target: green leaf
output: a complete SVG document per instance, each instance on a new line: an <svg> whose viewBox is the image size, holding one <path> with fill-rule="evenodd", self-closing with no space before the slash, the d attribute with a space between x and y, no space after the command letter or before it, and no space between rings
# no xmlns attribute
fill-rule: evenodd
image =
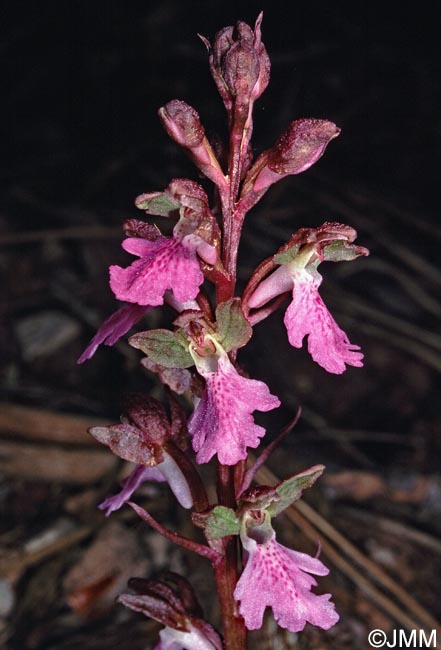
<svg viewBox="0 0 441 650"><path fill-rule="evenodd" d="M181 205L176 199L165 193L154 193L152 194L145 194L138 196L135 202L136 207L144 211L149 214L167 217L171 216L180 209Z"/></svg>
<svg viewBox="0 0 441 650"><path fill-rule="evenodd" d="M326 261L338 262L343 261L351 261L362 255L367 255L370 253L366 248L349 243L348 242L339 240L340 241L335 241L331 244L324 247L323 252L325 262Z"/></svg>
<svg viewBox="0 0 441 650"><path fill-rule="evenodd" d="M267 509L272 518L276 516L301 497L303 490L310 488L321 475L325 468L323 465L316 465L303 472L283 481L275 487L275 498L272 503Z"/></svg>
<svg viewBox="0 0 441 650"><path fill-rule="evenodd" d="M129 339L129 344L133 347L142 351L152 360L156 363L167 368L187 368L195 364L185 344L186 339L183 336L165 329L157 329L145 332L141 332L134 335Z"/></svg>
<svg viewBox="0 0 441 650"><path fill-rule="evenodd" d="M207 515L198 516L198 521L193 521L195 523L203 528L210 539L216 539L232 535L237 535L240 531L241 523L235 512L230 508L222 506L217 506Z"/></svg>
<svg viewBox="0 0 441 650"><path fill-rule="evenodd" d="M297 256L300 248L300 244L296 244L286 250L275 255L273 259L275 263L280 265L284 264L288 264L294 260Z"/></svg>
<svg viewBox="0 0 441 650"><path fill-rule="evenodd" d="M217 325L216 330L217 337L221 345L227 352L244 346L248 342L252 335L252 327L242 312L241 302L239 298L234 298L218 305L216 309L216 321Z"/></svg>

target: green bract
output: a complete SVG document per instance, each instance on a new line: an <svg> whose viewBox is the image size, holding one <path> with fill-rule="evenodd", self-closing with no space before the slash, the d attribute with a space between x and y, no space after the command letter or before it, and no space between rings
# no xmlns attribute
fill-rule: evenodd
<svg viewBox="0 0 441 650"><path fill-rule="evenodd" d="M215 507L207 514L193 513L193 522L198 526L204 529L206 534L209 539L216 539L232 535L238 535L241 527L241 521L233 509L220 505Z"/></svg>
<svg viewBox="0 0 441 650"><path fill-rule="evenodd" d="M275 491L274 499L267 509L271 517L275 517L291 505L301 497L303 490L310 488L321 475L325 468L323 465L316 465L303 472L283 481L276 486Z"/></svg>
<svg viewBox="0 0 441 650"><path fill-rule="evenodd" d="M129 344L133 347L142 351L152 360L156 363L167 368L186 368L194 365L193 359L189 353L186 344L185 336L165 329L157 329L135 334L129 340Z"/></svg>

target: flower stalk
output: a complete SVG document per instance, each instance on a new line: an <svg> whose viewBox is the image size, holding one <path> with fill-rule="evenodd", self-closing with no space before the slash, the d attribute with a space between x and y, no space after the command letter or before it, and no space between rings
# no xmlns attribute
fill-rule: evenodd
<svg viewBox="0 0 441 650"><path fill-rule="evenodd" d="M237 361L239 350L247 344L257 326L292 297L284 317L289 343L297 349L306 337L311 358L327 372L340 375L348 366L361 367L363 355L333 319L318 291L323 279L317 268L323 262L349 262L369 251L354 244L356 232L345 224L326 222L318 228L301 227L273 254L254 270L241 297L235 294L240 237L248 213L272 185L287 176L302 173L317 162L340 129L330 121L308 118L293 121L272 147L252 160L253 106L269 83L270 61L261 39L262 13L252 28L243 21L223 29L211 41L201 37L207 48L211 73L226 110L229 133L225 170L216 156L197 111L181 99L173 99L158 111L167 134L182 148L208 182L214 183L216 206L211 207L204 187L191 179L173 179L165 190L140 194L134 204L147 215L173 219L172 236L164 236L155 225L137 218L126 221L123 248L137 258L126 267L110 266L110 287L123 305L104 322L78 361L90 359L101 344L112 345L140 322L151 309L167 303L177 312L169 328L141 330L129 337L130 345L145 355L142 364L164 384L170 407L144 394L128 399L120 424L91 428L90 433L116 455L136 465L118 492L99 505L108 515L127 504L148 524L170 541L209 560L213 567L223 625L223 639L204 618L192 589L184 579L171 573L163 580L134 579L129 582L130 593L121 595L119 602L164 624L156 650L246 650L248 630L260 628L266 606L271 608L278 624L298 633L308 622L327 630L339 620L329 594L319 596L310 590L317 584L312 575L326 575L329 571L320 560L278 544L271 521L312 486L326 468L318 464L273 486L253 487L254 475L297 424L301 410L261 453L247 470L248 450L258 448L267 431L254 420L255 411L270 412L281 404L263 381L249 377ZM192 522L204 532L205 544L171 531L131 498L144 481L156 481L168 486L182 508L192 511ZM211 504L198 466L209 463L216 480L217 502Z"/></svg>

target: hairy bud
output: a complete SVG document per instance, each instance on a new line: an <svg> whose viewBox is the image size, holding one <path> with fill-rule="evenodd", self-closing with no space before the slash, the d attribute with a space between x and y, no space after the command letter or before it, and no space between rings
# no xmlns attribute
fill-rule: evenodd
<svg viewBox="0 0 441 650"><path fill-rule="evenodd" d="M180 145L190 149L198 147L202 142L205 136L205 130L201 123L199 115L196 110L181 100L172 100L163 107L159 109L159 115L165 129L170 137Z"/></svg>
<svg viewBox="0 0 441 650"><path fill-rule="evenodd" d="M265 189L285 176L298 174L305 171L317 161L323 154L329 142L340 134L340 129L331 121L308 118L293 121L276 142L273 148L263 153L250 171L250 177L254 180L252 188L255 193Z"/></svg>
<svg viewBox="0 0 441 650"><path fill-rule="evenodd" d="M234 104L246 104L257 99L262 94L269 82L270 62L265 47L261 41L261 30L262 14L260 14L256 22L254 31L246 22L239 21L235 26L226 27L216 34L212 46L207 39L203 39L210 53L210 69L219 92L228 111L232 110Z"/></svg>

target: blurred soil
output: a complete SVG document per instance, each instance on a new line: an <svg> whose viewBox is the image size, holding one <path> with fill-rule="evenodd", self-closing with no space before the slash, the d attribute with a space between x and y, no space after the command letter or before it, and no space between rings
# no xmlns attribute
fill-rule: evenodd
<svg viewBox="0 0 441 650"><path fill-rule="evenodd" d="M0 647L10 650L138 650L154 648L159 625L113 603L130 576L155 575L169 567L192 580L208 617L219 621L207 567L168 543L124 508L107 520L96 506L129 470L85 433L88 426L118 421L122 394L146 390L161 398L161 388L139 363L140 355L123 341L111 349L103 348L84 366L74 364L97 327L116 307L107 282L108 265L128 262L120 246L122 220L137 214L131 201L140 192L161 190L172 177L195 176L190 164L161 131L154 111L167 100L178 96L198 108L209 132L223 135L222 110L207 70L205 53L195 32L209 35L239 17L252 22L260 5L265 9L264 38L273 62L273 82L257 105L255 151L268 147L292 118L307 116L330 118L342 127L342 134L313 170L275 186L247 219L241 251L241 287L256 264L273 253L296 228L334 220L353 225L372 256L324 269L323 296L340 325L365 353L364 369L349 368L342 376L328 375L302 351L292 349L287 342L280 312L261 324L240 360L252 376L266 381L283 405L264 419L270 440L302 405L302 419L268 464L278 478L321 462L328 466L325 476L305 498L311 510L297 510L277 521L281 541L314 554L320 538L323 543L322 557L332 570L319 589L332 592L342 621L329 633L310 627L298 636L278 630L269 616L263 635L252 637L250 648L365 650L369 629L430 628L440 619L441 497L438 376L441 367L439 239L436 138L440 135L432 15L363 2L349 10L316 2L286 16L283 3L233 3L200 2L125 3L114 0L106 3L39 3L22 12L19 3L8 6L2 46L9 69L2 95L8 118L2 122L5 160L0 201L0 268L3 290L0 296L0 510ZM137 492L137 500L169 527L193 535L186 513L175 505L164 487L150 485ZM169 324L169 316L155 309L146 319L145 328Z"/></svg>

